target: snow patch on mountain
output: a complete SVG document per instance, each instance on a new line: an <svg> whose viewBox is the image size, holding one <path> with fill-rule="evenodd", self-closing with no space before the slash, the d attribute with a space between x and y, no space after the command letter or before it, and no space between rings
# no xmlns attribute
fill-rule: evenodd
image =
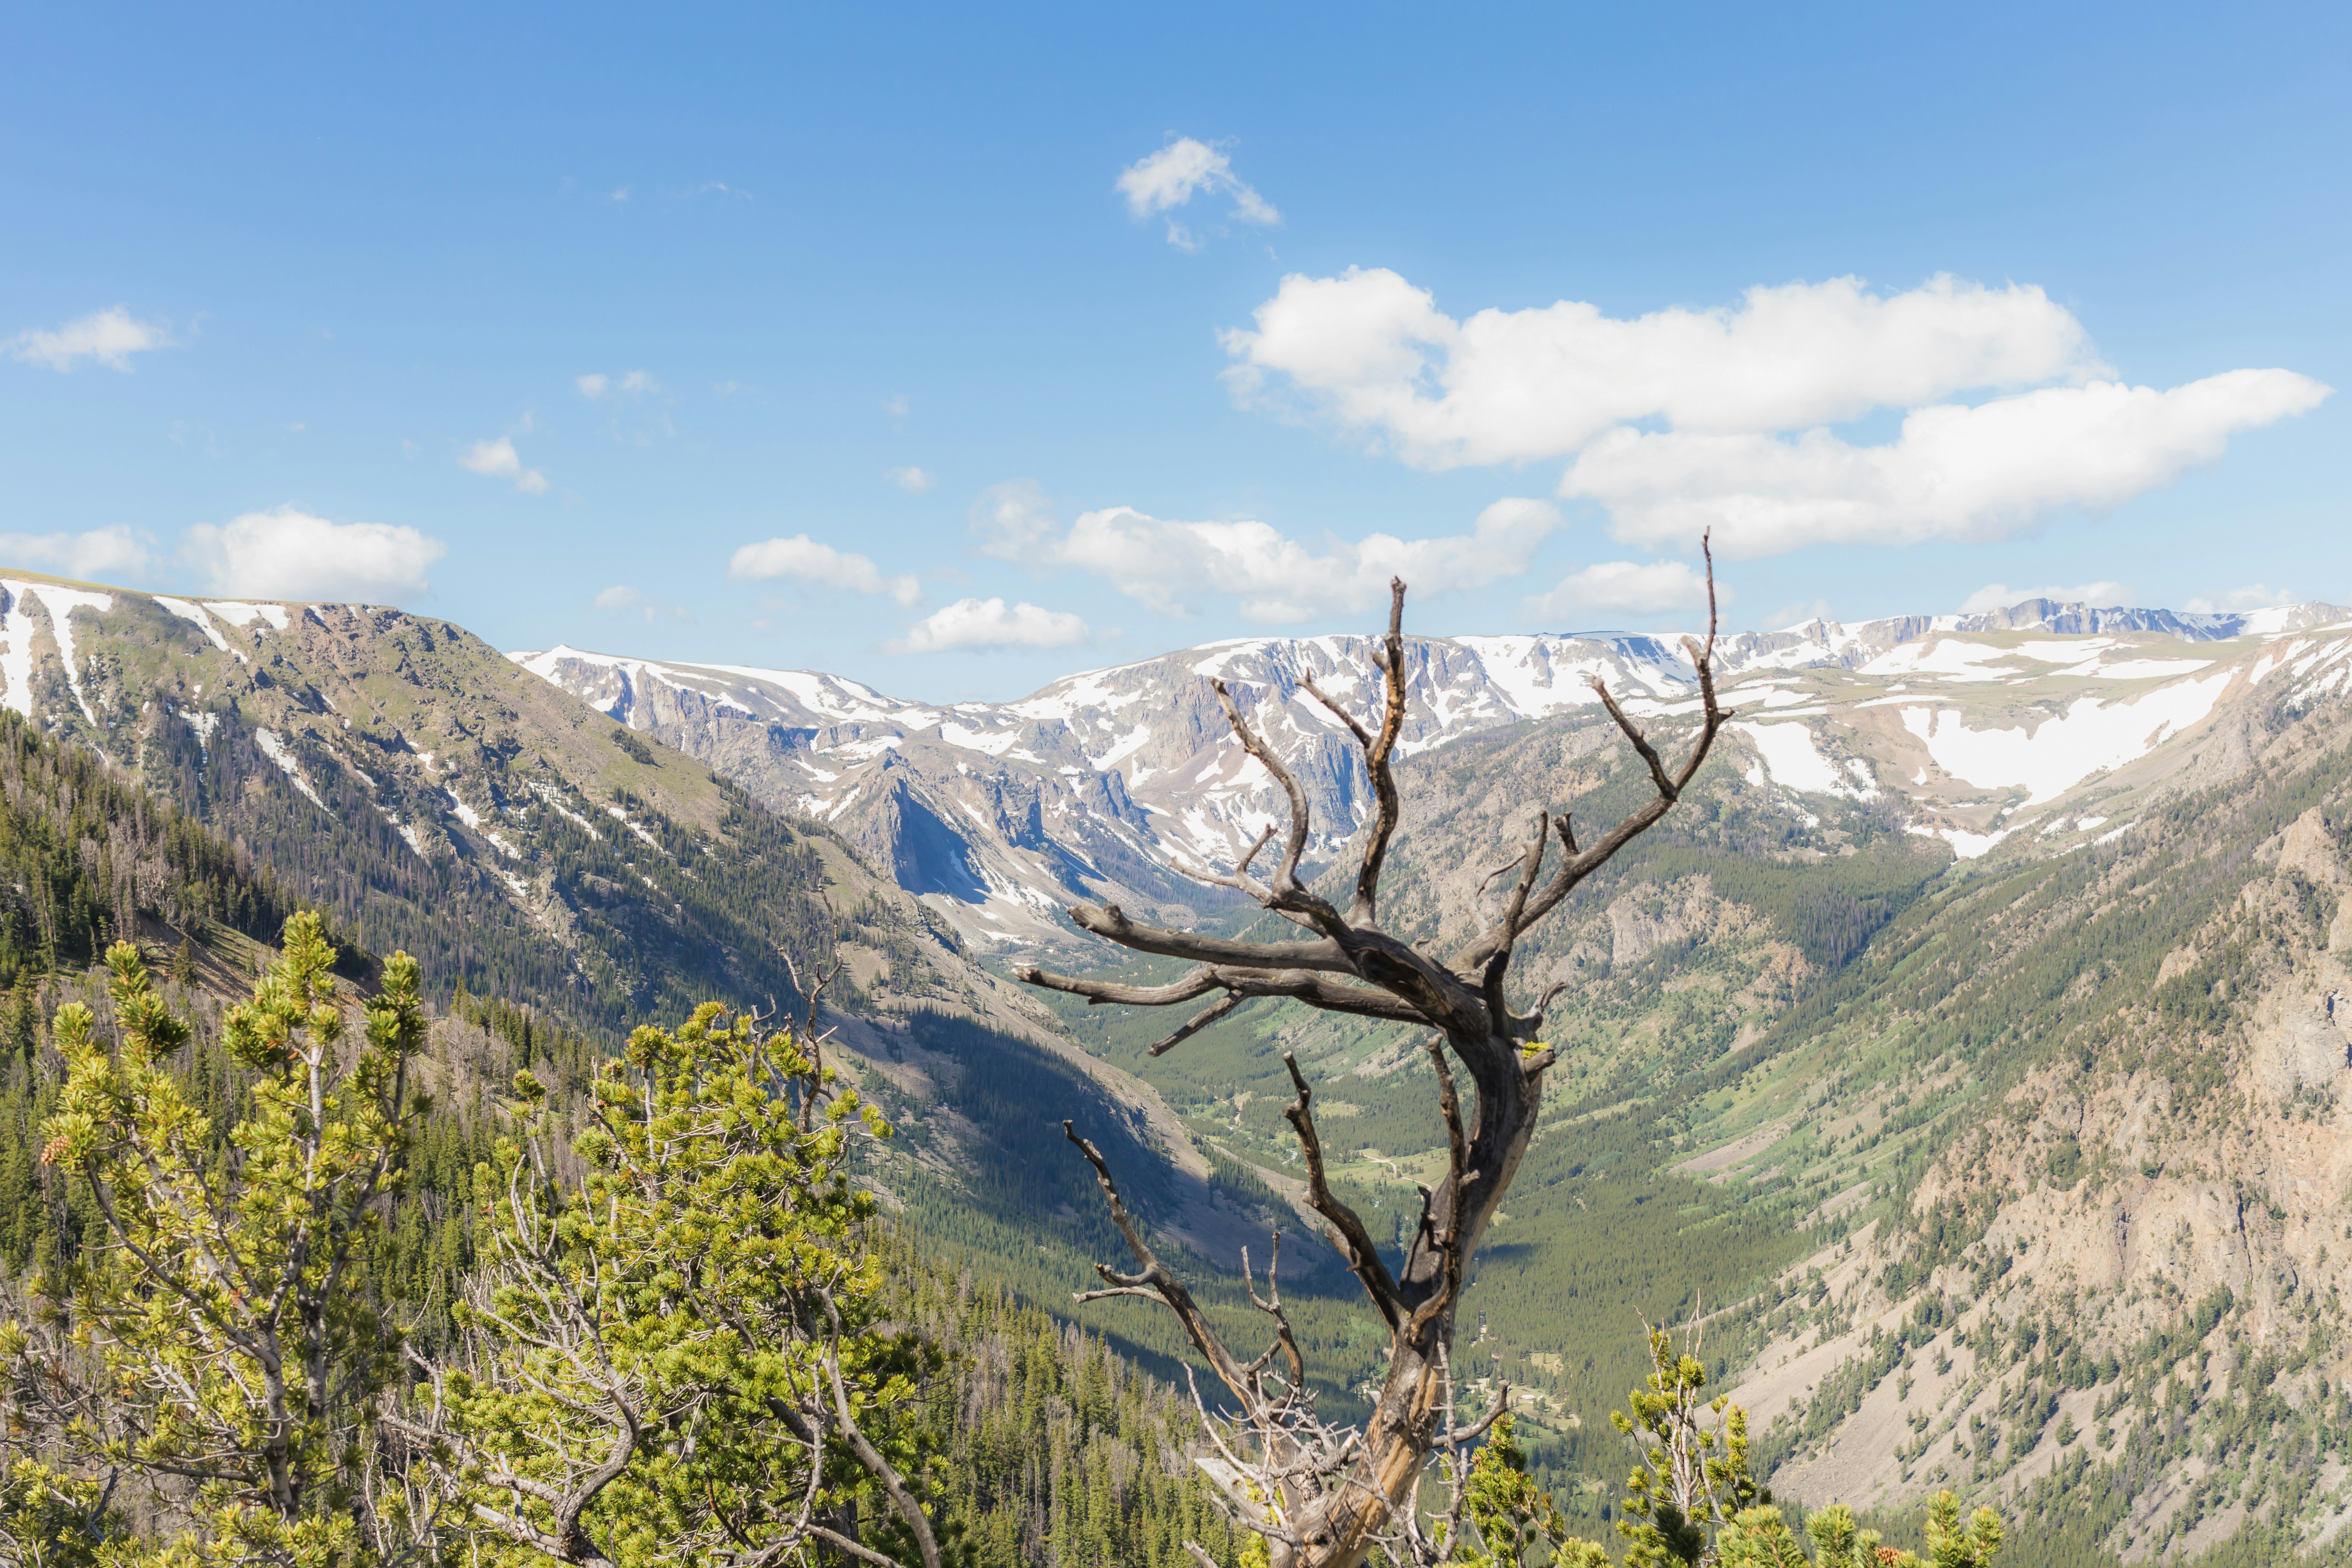
<svg viewBox="0 0 2352 1568"><path fill-rule="evenodd" d="M297 790L323 811L327 805L304 774L297 759L280 738L271 730L264 728L255 731L257 742L262 752L289 776Z"/></svg>
<svg viewBox="0 0 2352 1568"><path fill-rule="evenodd" d="M1798 791L1831 794L1859 799L1874 798L1878 793L1865 764L1856 762L1843 769L1822 753L1811 727L1795 721L1767 724L1735 722L1729 728L1747 737L1755 747L1770 781Z"/></svg>
<svg viewBox="0 0 2352 1568"><path fill-rule="evenodd" d="M205 601L205 607L228 624L240 626L247 626L258 619L282 633L291 622L287 607L278 604L233 601Z"/></svg>
<svg viewBox="0 0 2352 1568"><path fill-rule="evenodd" d="M242 663L250 663L245 653L229 643L210 616L197 605L173 597L156 595L153 601L173 616L194 624L220 651L229 654Z"/></svg>
<svg viewBox="0 0 2352 1568"><path fill-rule="evenodd" d="M113 595L0 577L0 638L5 639L0 649L0 679L5 679L5 691L0 693L0 703L32 719L30 685L37 626L25 605L27 599L37 601L46 611L70 691L85 718L95 727L96 721L82 690L71 623L71 611L81 607L102 613L112 607Z"/></svg>
<svg viewBox="0 0 2352 1568"><path fill-rule="evenodd" d="M1921 739L1939 767L1954 777L1983 788L2022 787L2029 791L2026 805L2044 804L2093 775L2140 759L2170 736L2206 718L2233 677L2226 671L2201 680L2179 682L2128 702L2107 703L2088 695L2073 701L2062 714L2031 727L1973 728L1959 710L1910 705L1900 710L1905 729Z"/></svg>

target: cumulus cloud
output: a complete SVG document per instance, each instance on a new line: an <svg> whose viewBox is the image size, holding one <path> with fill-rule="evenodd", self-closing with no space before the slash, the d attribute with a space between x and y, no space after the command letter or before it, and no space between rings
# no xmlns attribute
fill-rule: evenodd
<svg viewBox="0 0 2352 1568"><path fill-rule="evenodd" d="M690 622L694 616L683 606L651 595L633 586L622 584L605 588L594 597L593 605L597 610L614 616L641 616L648 624L664 619Z"/></svg>
<svg viewBox="0 0 2352 1568"><path fill-rule="evenodd" d="M2082 324L2036 286L1988 287L1942 275L1914 289L1881 294L1854 278L1750 289L1737 305L1612 318L1584 301L1454 319L1395 271L1355 268L1337 277L1288 276L1244 329L1223 332L1228 384L1239 403L1322 421L1423 469L1570 458L1559 495L1601 502L1621 541L1688 547L1709 526L1727 555L1758 555L1820 542L1997 538L2032 526L2060 507L2109 508L2221 457L2231 435L2308 411L2330 389L2284 369L2241 369L2168 389L2126 385L2099 360ZM1853 445L1831 429L1882 409L1906 412L1899 437L1881 445Z"/></svg>
<svg viewBox="0 0 2352 1568"><path fill-rule="evenodd" d="M1612 612L1648 616L1680 610L1703 609L1708 601L1705 575L1683 561L1647 563L1621 562L1596 563L1564 577L1549 593L1530 601L1530 608L1545 618L1558 620L1582 612ZM1728 589L1718 587L1718 599L1728 603L1732 595Z"/></svg>
<svg viewBox="0 0 2352 1568"><path fill-rule="evenodd" d="M1049 649L1086 643L1091 634L1085 621L1077 615L1047 610L1026 602L1010 605L1001 597L966 597L946 606L911 626L904 637L885 644L887 651L902 654L1011 648Z"/></svg>
<svg viewBox="0 0 2352 1568"><path fill-rule="evenodd" d="M1125 169L1115 183L1115 190L1126 198L1130 216L1139 220L1186 205L1204 192L1231 198L1229 220L1261 226L1279 225L1280 214L1252 187L1234 174L1229 158L1212 145L1186 136L1178 139ZM1188 251L1199 248L1199 241L1186 226L1171 216L1167 220L1167 240L1172 245Z"/></svg>
<svg viewBox="0 0 2352 1568"><path fill-rule="evenodd" d="M885 576L868 556L836 550L803 533L790 538L774 538L739 548L730 559L729 575L738 579L793 579L858 595L888 596L902 606L912 607L920 598L920 584L913 574Z"/></svg>
<svg viewBox="0 0 2352 1568"><path fill-rule="evenodd" d="M41 568L61 576L85 580L102 580L109 574L143 573L155 563L148 545L126 525L119 525L78 533L58 532L46 534L0 533L0 557L14 564Z"/></svg>
<svg viewBox="0 0 2352 1568"><path fill-rule="evenodd" d="M62 373L69 373L80 360L89 359L119 371L131 370L130 355L172 345L172 341L160 324L134 320L124 307L119 305L93 312L50 330L26 330L7 342L6 352L19 361L42 364Z"/></svg>
<svg viewBox="0 0 2352 1568"><path fill-rule="evenodd" d="M927 493L937 486L937 476L919 467L908 466L889 470L886 476L891 483L910 493L917 494Z"/></svg>
<svg viewBox="0 0 2352 1568"><path fill-rule="evenodd" d="M1993 540L2031 528L2061 506L2109 509L2221 457L2231 435L2309 410L2330 393L2321 384L2284 370L2241 370L2163 391L2102 381L2014 395L1971 406L1946 405L1914 411L1892 443L1856 447L1821 428L1792 437L1614 429L1593 443L1566 472L1559 493L1605 504L1617 539L1652 545L1691 544L1712 527L1717 552L1733 558L1766 555L1820 542L1916 542L1930 539Z"/></svg>
<svg viewBox="0 0 2352 1568"><path fill-rule="evenodd" d="M1386 603L1390 578L1401 574L1423 595L1479 587L1524 572L1538 546L1562 521L1556 509L1545 501L1514 498L1496 501L1481 512L1469 534L1409 541L1381 532L1353 541L1328 535L1318 551L1260 521L1200 522L1161 520L1124 506L1089 511L1061 531L1034 483L1016 481L988 492L971 518L984 553L1033 565L1070 567L1099 574L1121 592L1166 615L1187 615L1197 597L1211 594L1234 597L1244 618L1263 624L1296 623L1339 612L1358 612Z"/></svg>
<svg viewBox="0 0 2352 1568"><path fill-rule="evenodd" d="M600 397L608 388L611 380L603 373L591 373L575 377L575 384L583 395L591 399Z"/></svg>
<svg viewBox="0 0 2352 1568"><path fill-rule="evenodd" d="M1915 289L1881 297L1854 278L1750 289L1738 307L1671 309L1632 319L1609 318L1594 304L1568 300L1523 311L1484 310L1460 322L1440 312L1431 295L1389 269L1352 269L1337 279L1290 275L1255 313L1255 329L1223 331L1229 383L1244 402L1273 400L1317 415L1387 447L1413 466L1434 469L1569 456L1615 426L1657 418L1682 431L1778 431L1853 419L1879 407L1913 407L1959 391L2086 380L2103 370L2080 323L2034 286L1990 289L1941 276Z"/></svg>
<svg viewBox="0 0 2352 1568"><path fill-rule="evenodd" d="M427 569L446 552L446 544L408 527L363 522L340 523L282 506L270 510L244 513L225 525L200 524L186 531L180 553L183 561L215 594L264 599L398 603L428 591Z"/></svg>
<svg viewBox="0 0 2352 1568"><path fill-rule="evenodd" d="M2014 588L1998 583L1986 585L1969 595L1959 605L1959 613L1969 614L2007 608L2036 598L2100 607L2136 605L2139 602L2135 590L2125 584L2110 581L2098 581L2074 586L2054 585Z"/></svg>
<svg viewBox="0 0 2352 1568"><path fill-rule="evenodd" d="M457 458L459 466L478 474L492 478L511 479L519 490L532 494L542 494L550 488L548 479L541 471L525 468L510 438L502 437L494 440L478 441Z"/></svg>
<svg viewBox="0 0 2352 1568"><path fill-rule="evenodd" d="M2306 597L2293 590L2270 588L2257 583L2212 596L2200 596L2190 599L2183 608L2197 614L2240 613L2265 608L2280 607L2306 602Z"/></svg>

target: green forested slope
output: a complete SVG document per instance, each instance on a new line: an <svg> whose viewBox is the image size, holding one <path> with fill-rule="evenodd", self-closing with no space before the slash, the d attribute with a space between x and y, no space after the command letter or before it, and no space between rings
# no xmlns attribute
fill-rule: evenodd
<svg viewBox="0 0 2352 1568"><path fill-rule="evenodd" d="M983 1254L949 1247L917 1229L894 1226L877 1240L889 1262L891 1315L940 1353L909 1363L923 1371L906 1437L934 1456L920 1479L956 1561L966 1568L1013 1568L1041 1563L1103 1568L1189 1563L1181 1542L1200 1542L1219 1563L1236 1564L1240 1552L1189 1458L1202 1438L1191 1402L1112 1348L1014 1293ZM453 1349L451 1300L477 1256L494 1148L537 1115L510 1098L518 1071L530 1072L564 1123L577 1121L603 1054L595 1043L530 1005L460 993L450 1016L435 1022L421 1086L434 1094L378 1244L362 1256L353 1289L428 1357ZM62 1279L77 1250L103 1244L104 1225L83 1182L38 1159L40 1122L57 1107L60 1061L47 1044L47 1020L68 1000L104 1008L105 989L95 975L55 972L17 990L1 1024L7 1045L0 1077L0 1319L28 1309L39 1278ZM233 1161L226 1129L253 1114L252 1071L239 1064L224 1039L224 995L166 981L168 1004L193 1026L172 1067L217 1134L212 1158Z"/></svg>

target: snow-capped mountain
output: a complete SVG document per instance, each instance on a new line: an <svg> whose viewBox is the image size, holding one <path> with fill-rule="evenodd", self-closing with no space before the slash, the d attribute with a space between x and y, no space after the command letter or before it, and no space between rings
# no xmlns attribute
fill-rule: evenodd
<svg viewBox="0 0 2352 1568"><path fill-rule="evenodd" d="M1223 868L1282 806L1272 780L1234 741L1211 684L1219 678L1302 779L1312 802L1320 855L1353 832L1367 810L1367 785L1346 730L1300 687L1306 678L1368 716L1379 699L1369 637L1234 639L1063 679L1016 702L937 705L905 701L829 674L648 660L562 647L509 657L623 722L698 757L771 804L830 821L970 938L1019 942L1067 937L1059 911L1075 898L1114 900L1181 921L1234 896L1186 879L1187 868ZM2081 800L2168 775L2201 736L2254 700L2314 700L2352 690L2352 611L2322 603L2223 616L2032 601L1989 613L1808 625L1719 639L1717 674L1743 715L1732 728L1733 765L1798 805L1808 793L1885 799L1913 831L1942 837L1961 856L1981 855L2027 826L2098 826L2120 813L2064 815ZM1696 710L1696 671L1675 637L1593 634L1408 638L1410 714L1400 750L1408 757L1502 725L1601 722L1593 679L1664 729Z"/></svg>
<svg viewBox="0 0 2352 1568"><path fill-rule="evenodd" d="M855 935L828 944L850 957L856 987L834 991L853 1040L874 1020L919 1008L967 1012L1024 1030L1042 1026L1035 1005L969 965L935 917L830 835L804 833L744 804L705 766L641 742L457 626L382 606L172 597L0 570L0 708L104 758L110 772L202 820L375 952L405 946L441 986L462 973L484 994L522 997L615 1035L649 1016L677 1017L710 995L792 996L793 941L826 942L832 909L860 911Z"/></svg>

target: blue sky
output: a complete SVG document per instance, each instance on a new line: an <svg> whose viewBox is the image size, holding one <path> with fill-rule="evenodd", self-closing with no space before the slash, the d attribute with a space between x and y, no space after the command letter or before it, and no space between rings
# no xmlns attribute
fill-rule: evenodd
<svg viewBox="0 0 2352 1568"><path fill-rule="evenodd" d="M835 670L914 698L1011 697L1058 674L1222 637L1369 627L1386 573L1404 562L1418 630L1486 632L1687 625L1695 532L1716 526L1734 625L1943 610L2036 587L2165 605L2352 597L2346 385L2352 374L2347 17L2341 7L1192 7L1179 10L898 8L261 10L16 8L0 27L0 563L157 589L403 602L512 647L574 645L670 658Z"/></svg>

